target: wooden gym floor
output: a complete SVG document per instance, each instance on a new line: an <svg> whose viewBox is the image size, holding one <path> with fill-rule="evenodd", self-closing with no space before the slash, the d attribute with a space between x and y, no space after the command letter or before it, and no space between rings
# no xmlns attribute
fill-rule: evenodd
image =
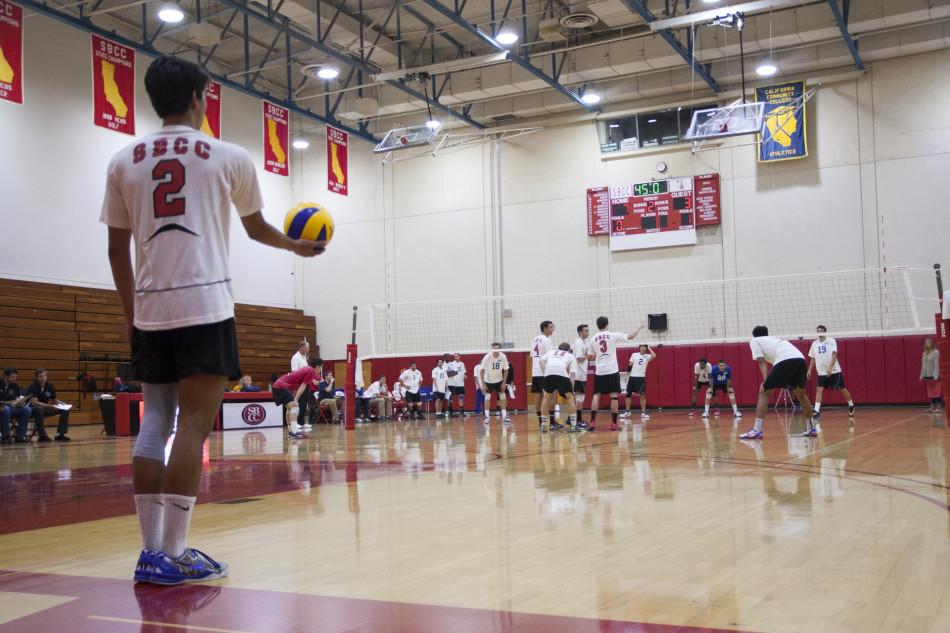
<svg viewBox="0 0 950 633"><path fill-rule="evenodd" d="M0 632L32 633L221 632L559 633L744 631L766 633L933 632L950 630L950 512L948 506L948 432L944 416L931 416L920 408L860 409L853 428L841 410L826 411L821 438L801 439L802 420L770 412L762 442L742 442L736 436L751 425L750 411L737 427L727 415L706 424L681 412L658 413L644 426L636 418L619 432L538 434L534 416L518 415L506 430L494 419L488 432L480 419L363 425L349 433L338 427L318 427L306 441L289 442L281 430L214 433L211 440L190 544L230 563L231 577L214 583L173 588L133 585L130 578L140 543L131 497L130 438L104 438L95 427L76 428L73 443L2 447L0 459Z"/></svg>

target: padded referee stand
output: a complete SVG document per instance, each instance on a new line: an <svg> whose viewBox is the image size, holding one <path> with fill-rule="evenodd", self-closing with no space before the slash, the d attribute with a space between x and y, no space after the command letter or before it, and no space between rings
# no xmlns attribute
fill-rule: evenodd
<svg viewBox="0 0 950 633"><path fill-rule="evenodd" d="M346 369L344 385L345 394L344 417L344 423L345 429L351 430L355 429L355 400L356 396L355 373L357 358L357 344L348 344L346 347Z"/></svg>
<svg viewBox="0 0 950 633"><path fill-rule="evenodd" d="M936 328L936 343L937 349L940 355L939 364L943 396L945 400L950 392L950 320L944 320L938 312L935 316Z"/></svg>

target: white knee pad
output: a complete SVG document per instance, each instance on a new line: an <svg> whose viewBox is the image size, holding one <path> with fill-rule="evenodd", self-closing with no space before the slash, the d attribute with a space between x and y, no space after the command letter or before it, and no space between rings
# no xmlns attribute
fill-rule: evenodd
<svg viewBox="0 0 950 633"><path fill-rule="evenodd" d="M178 383L143 383L143 416L133 452L133 457L140 457L164 462L166 443L173 429L176 418L178 402Z"/></svg>
<svg viewBox="0 0 950 633"><path fill-rule="evenodd" d="M299 409L299 405L296 401L292 401L286 405L287 419L288 417L288 423L292 424L296 422L298 418Z"/></svg>
<svg viewBox="0 0 950 633"><path fill-rule="evenodd" d="M577 407L579 408L583 406L585 399L585 394L582 392L575 392L574 397Z"/></svg>

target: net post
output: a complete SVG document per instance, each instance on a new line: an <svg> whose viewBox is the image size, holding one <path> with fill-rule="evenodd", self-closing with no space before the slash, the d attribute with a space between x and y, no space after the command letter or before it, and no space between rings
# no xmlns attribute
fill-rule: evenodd
<svg viewBox="0 0 950 633"><path fill-rule="evenodd" d="M355 399L356 395L355 378L355 371L357 359L356 331L357 311L358 307L353 305L353 319L351 343L346 346L346 371L344 383L345 398L344 415L344 425L345 429L350 430L355 429Z"/></svg>

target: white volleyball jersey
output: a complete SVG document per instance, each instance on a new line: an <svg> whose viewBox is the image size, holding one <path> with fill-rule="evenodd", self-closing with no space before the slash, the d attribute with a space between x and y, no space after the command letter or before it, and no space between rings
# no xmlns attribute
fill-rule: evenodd
<svg viewBox="0 0 950 633"><path fill-rule="evenodd" d="M573 379L577 374L578 363L572 352L556 349L548 352L541 360L544 367L544 376L559 376Z"/></svg>
<svg viewBox="0 0 950 633"><path fill-rule="evenodd" d="M751 340L750 345L753 359L763 358L769 363L774 365L785 360L798 358L804 360L804 357L799 350L786 340L769 336L755 337Z"/></svg>
<svg viewBox="0 0 950 633"><path fill-rule="evenodd" d="M631 355L629 362L629 377L646 377L647 367L652 358L651 354L643 354L636 352Z"/></svg>
<svg viewBox="0 0 950 633"><path fill-rule="evenodd" d="M491 351L483 357L480 366L482 371L483 381L486 383L502 383L504 376L504 371L509 368L509 361L504 353L500 353L497 358L493 357Z"/></svg>
<svg viewBox="0 0 950 633"><path fill-rule="evenodd" d="M234 316L228 249L231 202L241 217L262 210L263 202L253 162L245 148L209 137L189 126L165 126L158 132L138 139L115 154L108 167L106 189L100 221L114 228L131 230L135 246L134 325L141 330L164 330L223 321Z"/></svg>
<svg viewBox="0 0 950 633"><path fill-rule="evenodd" d="M831 363L832 354L837 352L837 345L835 339L827 336L824 341L817 339L812 343L809 352L809 357L815 359L815 364L818 375L823 376L841 372L841 366L836 357L834 364Z"/></svg>
<svg viewBox="0 0 950 633"><path fill-rule="evenodd" d="M418 370L407 369L400 375L399 379L409 393L418 393L422 380L422 373Z"/></svg>
<svg viewBox="0 0 950 633"><path fill-rule="evenodd" d="M437 366L433 369L431 374L433 385L433 391L441 393L447 392L448 382L448 376L444 364L441 368Z"/></svg>
<svg viewBox="0 0 950 633"><path fill-rule="evenodd" d="M572 347L572 351L577 361L577 372L575 378L576 381L586 381L588 369L588 340L578 337L575 341Z"/></svg>
<svg viewBox="0 0 950 633"><path fill-rule="evenodd" d="M451 375L448 378L448 385L451 387L460 387L464 386L464 382L466 375L466 367L462 361L453 361L448 362L445 366L447 371L451 372L455 372L455 376Z"/></svg>
<svg viewBox="0 0 950 633"><path fill-rule="evenodd" d="M290 364L292 372L296 370L308 366L308 360L306 356L300 352L296 352L293 356Z"/></svg>
<svg viewBox="0 0 950 633"><path fill-rule="evenodd" d="M694 366L694 375L697 382L709 382L712 369L712 365L708 362L704 364L697 362Z"/></svg>
<svg viewBox="0 0 950 633"><path fill-rule="evenodd" d="M540 359L548 352L554 348L553 342L550 337L541 334L533 338L531 345L530 354L532 362L532 376L542 376L543 372L540 363Z"/></svg>
<svg viewBox="0 0 950 633"><path fill-rule="evenodd" d="M627 340L627 334L614 332L601 331L590 337L588 347L591 354L595 355L595 375L608 375L620 372L616 352L616 348L617 342Z"/></svg>

